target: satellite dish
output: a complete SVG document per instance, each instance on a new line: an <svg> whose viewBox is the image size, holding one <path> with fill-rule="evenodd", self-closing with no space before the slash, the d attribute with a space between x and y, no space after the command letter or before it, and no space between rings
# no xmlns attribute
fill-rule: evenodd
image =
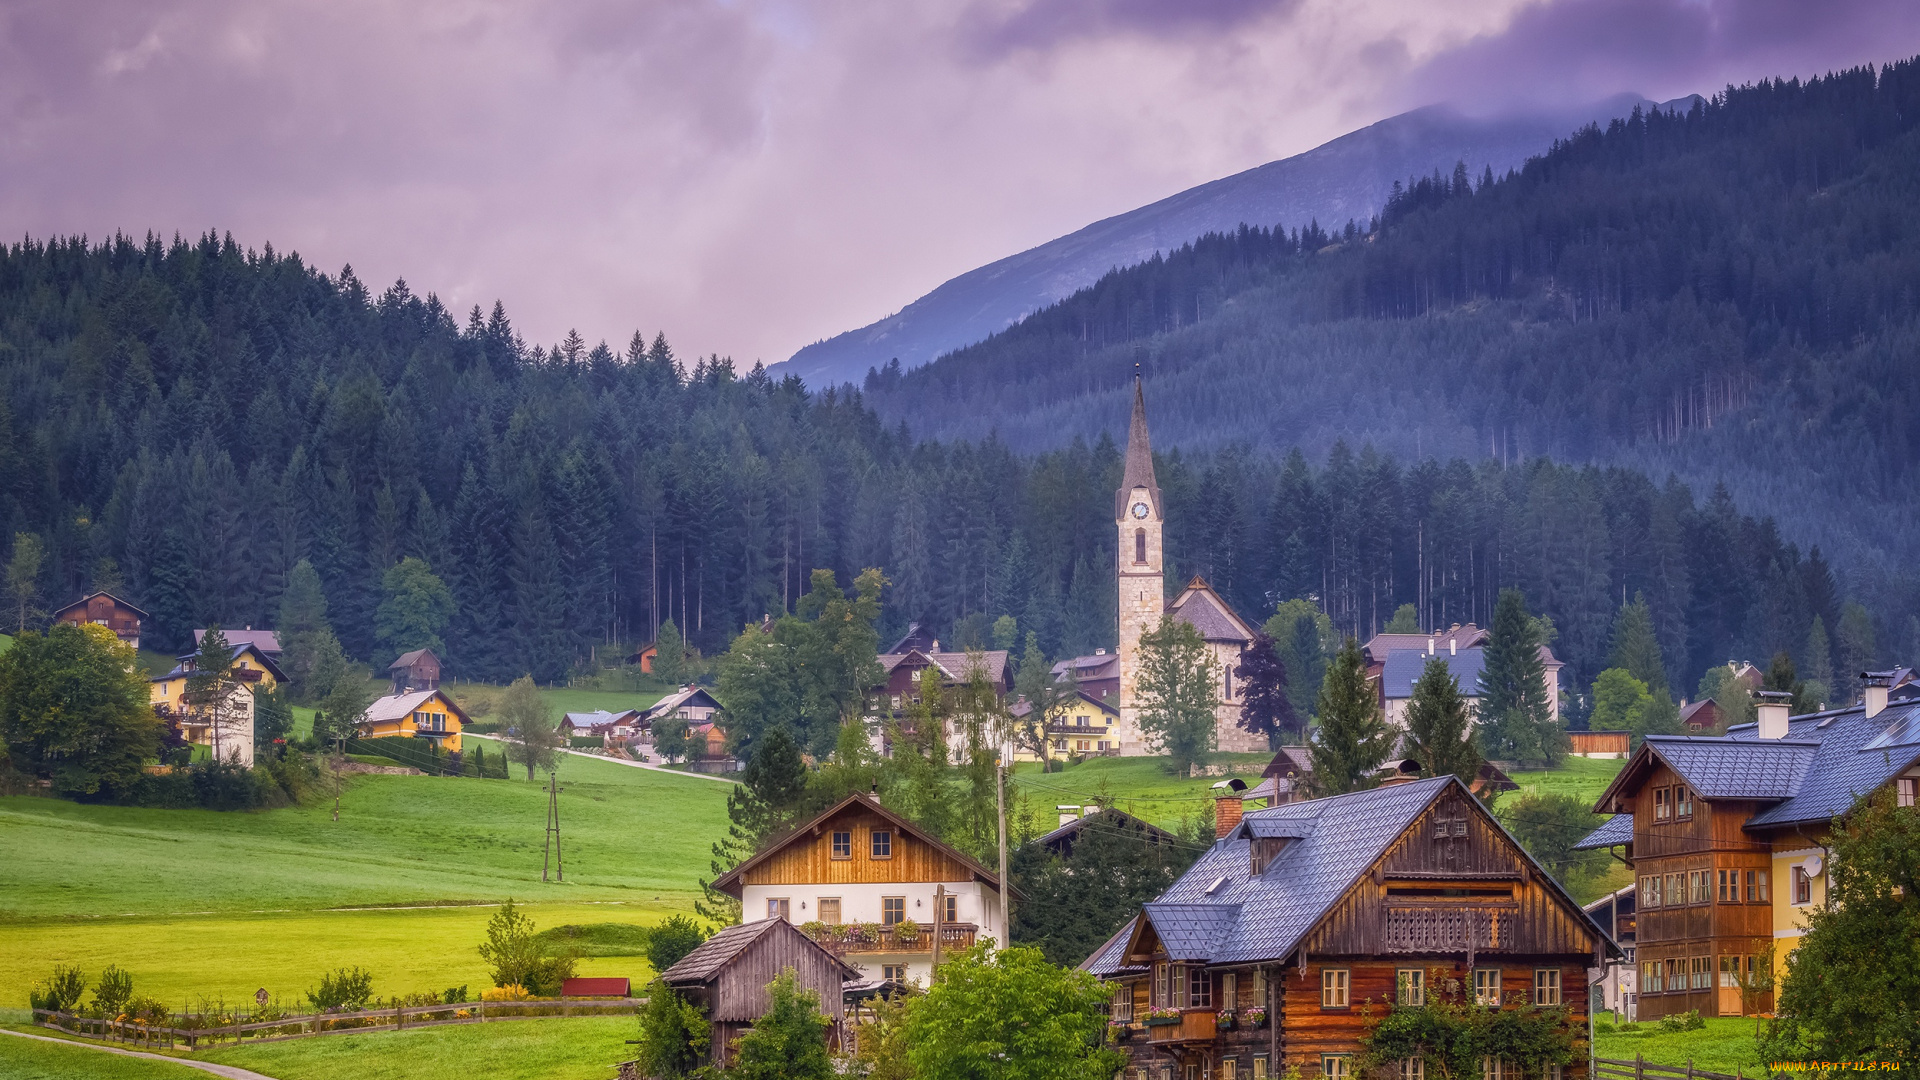
<svg viewBox="0 0 1920 1080"><path fill-rule="evenodd" d="M1804 869L1809 877L1817 877L1822 873L1824 865L1822 857L1818 855L1813 856L1804 863Z"/></svg>

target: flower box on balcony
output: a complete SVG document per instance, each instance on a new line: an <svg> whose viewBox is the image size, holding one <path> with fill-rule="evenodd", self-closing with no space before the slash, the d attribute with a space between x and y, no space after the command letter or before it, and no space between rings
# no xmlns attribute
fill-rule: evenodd
<svg viewBox="0 0 1920 1080"><path fill-rule="evenodd" d="M1222 1011L1217 1014L1216 1019L1216 1030L1221 1031L1228 1031L1233 1029L1235 1022L1235 1014L1230 1011Z"/></svg>
<svg viewBox="0 0 1920 1080"><path fill-rule="evenodd" d="M1157 1009L1150 1009L1144 1020L1144 1024L1149 1027L1158 1027L1179 1024L1182 1018L1181 1010L1175 1009Z"/></svg>
<svg viewBox="0 0 1920 1080"><path fill-rule="evenodd" d="M1262 1007L1253 1007L1244 1011L1241 1017L1247 1030L1256 1030L1264 1027L1267 1019L1266 1009Z"/></svg>

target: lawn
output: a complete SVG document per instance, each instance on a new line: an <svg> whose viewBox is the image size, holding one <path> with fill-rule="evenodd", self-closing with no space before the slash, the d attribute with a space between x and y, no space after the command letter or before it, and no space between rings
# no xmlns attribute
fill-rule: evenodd
<svg viewBox="0 0 1920 1080"><path fill-rule="evenodd" d="M199 1055L206 1060L247 1068L284 1080L466 1080L482 1075L491 1080L611 1080L616 1063L633 1058L636 1048L625 1044L639 1033L633 1016L533 1019L396 1032L336 1035L214 1051Z"/></svg>
<svg viewBox="0 0 1920 1080"><path fill-rule="evenodd" d="M560 769L566 883L541 882L546 796L539 784L416 776L359 776L348 782L335 823L332 803L247 814L84 805L31 797L0 798L0 850L7 852L6 887L0 894L0 983L13 998L56 963L78 963L91 974L111 960L131 969L140 988L169 1000L202 993L236 1000L260 987L294 1000L328 967L358 963L374 971L380 992L414 991L482 981L475 946L492 909L472 906L392 907L492 903L508 897L531 904L538 925L653 922L689 907L710 859L710 842L726 828L724 785L569 755ZM607 957L584 962L582 973L644 976L643 961Z"/></svg>
<svg viewBox="0 0 1920 1080"><path fill-rule="evenodd" d="M635 691L612 691L567 687L541 688L541 697L557 719L560 714L568 712L616 711L648 708L673 689L672 685L657 680L647 679L638 683ZM501 686L481 683L447 682L442 687L464 708L486 701L497 708L505 689Z"/></svg>
<svg viewBox="0 0 1920 1080"><path fill-rule="evenodd" d="M1521 790L1506 797L1513 797L1520 794L1566 794L1575 796L1590 806L1597 800L1625 764L1624 759L1595 759L1567 756L1559 768L1550 770L1520 770L1509 773Z"/></svg>
<svg viewBox="0 0 1920 1080"><path fill-rule="evenodd" d="M1683 1032L1664 1032L1657 1021L1638 1023L1631 1030L1606 1032L1608 1012L1597 1014L1595 1048L1598 1057L1631 1061L1639 1054L1651 1063L1682 1067L1690 1064L1700 1069L1731 1074L1738 1068L1748 1075L1765 1075L1755 1038L1756 1022L1753 1018L1706 1018L1702 1029Z"/></svg>
<svg viewBox="0 0 1920 1080"><path fill-rule="evenodd" d="M72 1080L83 1077L89 1080L206 1080L211 1074L184 1066L106 1053L88 1048L0 1035L0 1080Z"/></svg>
<svg viewBox="0 0 1920 1080"><path fill-rule="evenodd" d="M1055 821L1054 805L1110 805L1166 828L1177 828L1183 819L1197 816L1216 794L1212 786L1226 778L1211 776L1192 778L1169 774L1163 757L1108 757L1087 759L1062 771L1043 773L1038 762L1017 765L1011 781L1026 803L1025 810L1049 829ZM1272 754L1214 754L1215 764L1227 765L1250 786L1256 785Z"/></svg>

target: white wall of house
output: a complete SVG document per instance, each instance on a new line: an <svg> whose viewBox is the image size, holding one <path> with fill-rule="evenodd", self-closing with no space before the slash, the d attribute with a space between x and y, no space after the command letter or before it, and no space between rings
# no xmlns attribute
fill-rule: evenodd
<svg viewBox="0 0 1920 1080"><path fill-rule="evenodd" d="M977 881L942 882L748 885L743 888L743 922L756 922L770 917L770 901L787 900L788 920L797 925L820 919L820 898L838 898L841 903L840 923L882 924L884 897L904 897L906 918L928 928L934 921L935 892L943 883L947 893L957 897L955 920L978 926L977 938L992 937L997 943L1007 940L1001 927L998 890ZM924 950L908 953L855 952L845 955L846 961L860 970L863 978L881 978L886 965L906 965L908 978L927 982L931 973L931 941Z"/></svg>

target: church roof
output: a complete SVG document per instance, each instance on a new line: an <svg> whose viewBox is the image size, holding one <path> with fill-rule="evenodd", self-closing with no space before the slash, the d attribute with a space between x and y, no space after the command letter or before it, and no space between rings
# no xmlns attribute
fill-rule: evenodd
<svg viewBox="0 0 1920 1080"><path fill-rule="evenodd" d="M1245 645L1253 640L1253 631L1207 583L1203 578L1196 576L1168 610L1176 619L1193 625L1205 640L1211 642L1235 642Z"/></svg>
<svg viewBox="0 0 1920 1080"><path fill-rule="evenodd" d="M1155 476L1146 418L1142 382L1136 373L1135 393L1122 481L1115 494L1115 520L1125 520L1126 499L1135 487L1144 487L1148 491L1156 520L1164 520L1164 508Z"/></svg>

